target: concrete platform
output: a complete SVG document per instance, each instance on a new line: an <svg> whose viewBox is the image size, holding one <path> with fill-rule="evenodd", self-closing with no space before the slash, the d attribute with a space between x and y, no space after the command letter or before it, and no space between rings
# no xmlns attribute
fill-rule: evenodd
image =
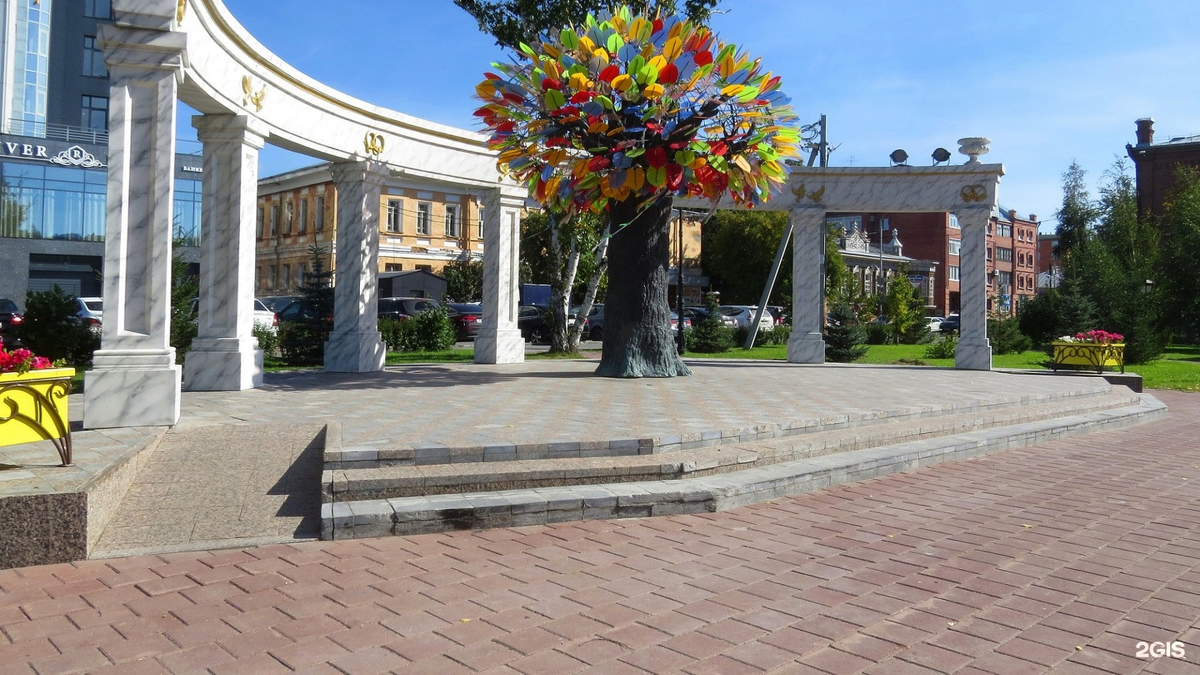
<svg viewBox="0 0 1200 675"><path fill-rule="evenodd" d="M229 486L242 483L250 491L288 482L281 475L272 483L269 472L286 470L289 455L266 459L269 444L249 429L241 441L235 427L289 426L313 430L310 438L293 438L279 450L296 456L327 427L340 430L337 461L423 456L431 461L452 461L495 453L557 453L576 458L625 452L632 449L664 457L715 444L767 442L796 433L952 415L974 416L1004 409L1037 409L1068 400L1104 402L1097 407L1110 409L1113 392L1132 394L1097 377L1038 377L1021 374L896 366L836 365L807 366L775 362L688 360L695 375L689 378L621 380L594 377L595 361L535 361L501 367L466 364L400 366L369 374L342 374L308 371L268 374L263 388L238 392L186 392L183 397L181 421L163 438L194 448L218 441L225 452L244 442L244 461L214 461L176 479L181 485L154 496L176 499L142 511L148 517L158 510L196 511L222 524L236 506L246 522L257 521L244 511L252 505L272 509L268 495L233 494ZM51 467L52 449L23 448L0 474L0 500L46 493L86 495L54 522L87 521L87 527L51 537L72 536L73 545L43 547L40 559L10 558L10 565L76 559L91 552L139 471L158 446L162 428L78 433L74 441L80 466L70 470ZM217 539L172 539L164 535L145 540L164 550L222 544ZM120 513L122 527L150 529L160 526ZM264 457L260 471L260 481L242 481L259 454ZM193 520L190 533L229 530ZM0 548L19 546L19 536L5 535ZM199 494L207 495L202 509L194 502ZM310 519L313 514L290 513L288 517ZM189 462L204 455L191 450ZM277 528L279 532L298 531L292 526Z"/></svg>

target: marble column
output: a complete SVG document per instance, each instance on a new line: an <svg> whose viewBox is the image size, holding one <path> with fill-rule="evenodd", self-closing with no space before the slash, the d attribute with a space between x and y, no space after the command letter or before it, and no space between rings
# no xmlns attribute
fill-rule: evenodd
<svg viewBox="0 0 1200 675"><path fill-rule="evenodd" d="M383 369L386 352L377 323L379 220L383 185L389 174L385 165L371 161L335 163L330 171L337 190L337 213L334 288L334 327L325 345L324 368L332 372L375 372Z"/></svg>
<svg viewBox="0 0 1200 675"><path fill-rule="evenodd" d="M187 390L216 391L237 391L261 386L263 375L263 355L253 334L256 203L259 150L263 147L267 131L262 122L246 115L206 115L194 116L192 122L203 145L204 157L199 307L197 336L185 358L184 383Z"/></svg>
<svg viewBox="0 0 1200 675"><path fill-rule="evenodd" d="M959 369L980 370L990 370L992 366L992 355L990 343L987 337L987 313L986 252L987 226L990 214L990 205L986 208L961 209L957 213L962 230L962 244L960 252L960 336L955 353L955 367Z"/></svg>
<svg viewBox="0 0 1200 675"><path fill-rule="evenodd" d="M174 158L177 90L183 75L187 36L178 32L100 25L98 39L105 53L110 81L108 175L104 275L105 318L102 330L102 347L94 355L94 368L85 375L84 424L86 428L174 425L180 414L181 369L175 362L175 351L170 344Z"/></svg>
<svg viewBox="0 0 1200 675"><path fill-rule="evenodd" d="M520 221L521 200L504 196L499 189L484 191L481 199L485 225L485 240L483 292L483 324L474 344L474 362L484 364L520 363L524 361L524 340L517 325Z"/></svg>
<svg viewBox="0 0 1200 675"><path fill-rule="evenodd" d="M823 338L824 318L824 262L823 249L824 245L826 212L824 207L794 207L789 214L793 231L793 323L788 345L787 360L793 363L821 364L825 362L825 343Z"/></svg>

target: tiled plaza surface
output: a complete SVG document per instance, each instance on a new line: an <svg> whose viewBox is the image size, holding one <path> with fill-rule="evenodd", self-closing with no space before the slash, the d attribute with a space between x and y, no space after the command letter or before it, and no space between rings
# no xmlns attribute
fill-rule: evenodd
<svg viewBox="0 0 1200 675"><path fill-rule="evenodd" d="M339 542L304 542L247 549L146 556L0 571L0 671L7 673L289 673L670 673L1068 673L1200 673L1200 395L1153 392L1172 408L1165 421L1009 451L717 514L640 520L594 521L514 529ZM1176 657L1138 658L1171 650L1153 643L1175 643Z"/></svg>

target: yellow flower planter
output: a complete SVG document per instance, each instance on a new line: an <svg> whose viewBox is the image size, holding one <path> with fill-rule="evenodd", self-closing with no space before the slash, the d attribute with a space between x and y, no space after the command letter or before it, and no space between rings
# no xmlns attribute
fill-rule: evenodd
<svg viewBox="0 0 1200 675"><path fill-rule="evenodd" d="M72 386L73 368L56 368L28 372L24 374L12 373L0 373L0 446L6 446L50 440L58 452L63 466L72 466L70 427L68 413L68 399Z"/></svg>
<svg viewBox="0 0 1200 675"><path fill-rule="evenodd" d="M1052 343L1054 348L1053 359L1053 369L1057 370L1059 366L1081 366L1094 369L1101 374L1106 366L1120 367L1120 372L1124 374L1124 343L1112 343L1108 344L1077 342L1065 342L1057 341Z"/></svg>

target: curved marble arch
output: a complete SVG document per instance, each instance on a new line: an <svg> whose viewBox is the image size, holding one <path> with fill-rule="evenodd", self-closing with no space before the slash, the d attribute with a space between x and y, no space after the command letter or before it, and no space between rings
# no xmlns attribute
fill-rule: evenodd
<svg viewBox="0 0 1200 675"><path fill-rule="evenodd" d="M793 241L793 323L787 351L789 362L814 364L825 363L823 332L825 317L823 290L825 225L827 212L952 212L957 213L962 230L960 293L960 336L955 356L956 369L990 370L992 361L986 322L987 301L986 256L987 225L993 208L998 204L997 191L1004 169L1002 164L984 164L973 158L964 165L921 167L794 167L782 194L756 209L789 211Z"/></svg>
<svg viewBox="0 0 1200 675"><path fill-rule="evenodd" d="M385 181L391 176L443 186L480 199L485 221L484 325L475 346L478 363L507 363L523 361L523 342L515 323L519 213L527 195L523 188L501 178L482 135L380 108L346 95L300 73L267 50L240 25L219 0L113 0L114 24L102 26L97 37L104 52L110 79L110 135L104 281L106 312L101 347L86 378L83 424L88 428L172 425L178 421L183 374L189 389L220 391L253 388L262 383L262 355L252 334L258 152L267 142L335 163L331 172L337 187L337 243L334 329L326 346L325 369L340 372L371 372L383 367L384 349L376 325L379 202ZM204 149L200 312L197 336L181 370L170 345L170 286L174 153L177 99L203 113L191 119Z"/></svg>

